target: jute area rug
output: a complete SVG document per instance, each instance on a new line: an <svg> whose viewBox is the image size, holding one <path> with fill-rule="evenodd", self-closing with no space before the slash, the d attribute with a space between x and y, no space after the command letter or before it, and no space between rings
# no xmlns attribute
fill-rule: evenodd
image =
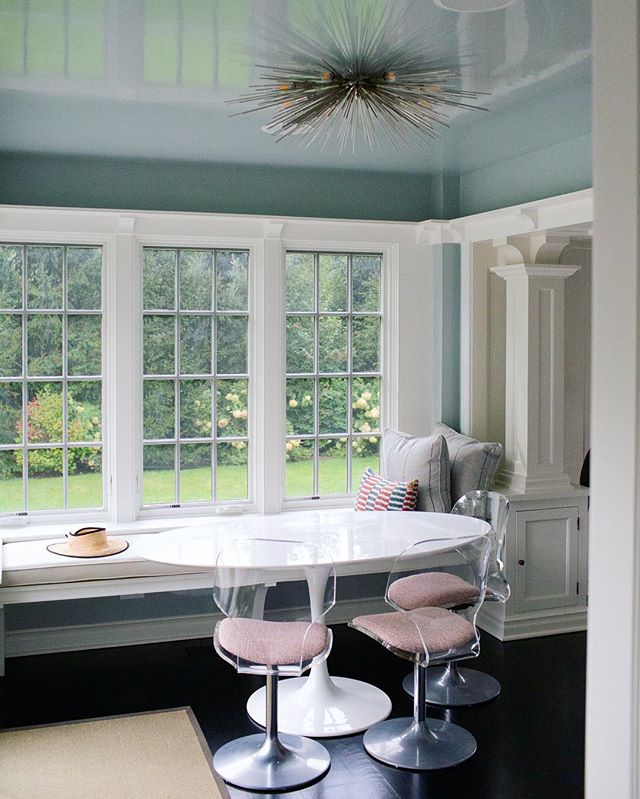
<svg viewBox="0 0 640 799"><path fill-rule="evenodd" d="M179 709L12 730L0 732L0 799L225 799L229 796L223 783L213 772L209 749L190 708Z"/></svg>

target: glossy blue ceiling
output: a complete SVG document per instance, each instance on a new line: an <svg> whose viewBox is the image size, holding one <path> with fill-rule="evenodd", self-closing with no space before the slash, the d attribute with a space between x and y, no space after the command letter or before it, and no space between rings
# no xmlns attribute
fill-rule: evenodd
<svg viewBox="0 0 640 799"><path fill-rule="evenodd" d="M277 142L259 129L270 117L263 113L232 117L226 101L243 92L257 78L254 64L264 46L264 32L275 26L281 33L301 25L305 7L316 5L325 13L332 5L325 0L4 0L0 5L0 151L66 154L370 170L435 174L453 168L460 152L456 132L472 129L480 111L458 115L438 143L394 148L387 144L373 154L363 143L356 151L339 152L337 146L305 149L292 142ZM466 65L466 87L491 93L485 101L496 129L501 114L512 113L520 104L525 111L533 95L569 92L577 85L587 86L590 78L590 0L517 0L505 9L480 13L457 13L439 8L433 0L345 0L351 9L381 7L387 2L402 12L407 31L426 30L428 40L444 63Z"/></svg>

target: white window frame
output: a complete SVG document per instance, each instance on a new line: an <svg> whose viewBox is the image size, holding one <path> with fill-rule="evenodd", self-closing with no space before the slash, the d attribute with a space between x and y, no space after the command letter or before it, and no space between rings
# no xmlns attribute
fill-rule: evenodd
<svg viewBox="0 0 640 799"><path fill-rule="evenodd" d="M382 318L381 361L383 401L380 429L400 427L408 432L423 433L430 429L432 362L430 355L432 284L429 256L430 243L420 241L420 228L415 223L401 223L230 215L44 208L0 206L0 241L20 243L89 244L103 247L103 451L104 511L29 512L28 523L117 522L126 527L137 523L170 525L184 518L214 516L225 502L178 507L142 508L142 249L149 246L242 249L249 251L249 458L249 502L234 509L244 512L275 513L292 509L349 506L353 501L350 496L303 500L285 500L285 362L286 358L285 255L288 250L382 254ZM400 361L400 340L408 334L416 335L417 364L414 350Z"/></svg>
<svg viewBox="0 0 640 799"><path fill-rule="evenodd" d="M214 512L221 507L231 507L238 512L256 511L255 491L257 482L256 455L256 439L258 434L254 413L259 397L255 378L257 334L256 305L257 290L256 283L256 274L264 268L255 239L180 236L152 234L136 236L134 269L136 314L132 351L133 368L136 374L133 401L130 411L134 418L134 433L137 444L135 458L136 475L134 504L136 508L136 518L149 518L198 515ZM143 507L143 403L142 390L143 384L142 357L142 287L143 249L152 247L218 249L230 249L247 251L249 255L248 276L248 397L249 410L248 427L248 454L249 458L247 496L247 501L224 501L186 505L178 508L166 507Z"/></svg>
<svg viewBox="0 0 640 799"><path fill-rule="evenodd" d="M101 393L102 428L102 507L94 509L62 509L54 511L37 510L7 514L11 516L24 517L35 522L47 522L52 518L59 520L62 516L71 520L90 517L99 521L110 518L110 471L108 467L110 460L110 445L108 433L112 426L107 398L107 377L110 360L110 353L107 345L109 276L111 270L109 266L113 253L113 237L81 232L68 232L35 230L31 233L20 230L0 230L0 244L45 245L74 245L102 247L101 302L102 352Z"/></svg>
<svg viewBox="0 0 640 799"><path fill-rule="evenodd" d="M398 305L398 245L379 244L368 242L351 242L287 240L283 241L282 252L283 286L285 281L285 273L286 255L288 251L349 254L370 254L381 255L381 291L382 297L381 318L380 359L381 377L380 390L382 398L380 424L380 438L384 428L397 428L398 357L393 355L397 342L397 336L393 335L394 327L391 320ZM323 507L347 507L353 505L353 495L342 495L313 498L286 498L286 462L283 456L281 473L282 487L281 505L283 509L297 509ZM283 357L286 362L286 315L283 309L281 345L283 349ZM283 426L286 418L286 374L283 368L282 406ZM281 447L283 450L286 436L283 432Z"/></svg>

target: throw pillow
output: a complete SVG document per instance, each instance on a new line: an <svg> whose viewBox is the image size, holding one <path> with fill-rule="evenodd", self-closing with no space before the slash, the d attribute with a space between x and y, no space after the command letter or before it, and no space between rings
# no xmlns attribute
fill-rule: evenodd
<svg viewBox="0 0 640 799"><path fill-rule="evenodd" d="M462 496L468 492L476 490L490 490L502 455L502 444L495 442L482 442L460 433L441 423L436 425L433 434L444 436L447 443L451 469L451 500L453 505Z"/></svg>
<svg viewBox="0 0 640 799"><path fill-rule="evenodd" d="M446 513L451 510L449 457L445 439L440 435L435 435L419 437L388 429L384 431L381 450L381 473L388 480L405 480L417 478L419 483L417 510Z"/></svg>
<svg viewBox="0 0 640 799"><path fill-rule="evenodd" d="M387 480L375 473L371 467L367 467L364 471L356 499L355 508L358 511L386 510L391 511L411 511L415 510L418 492L418 479L407 482Z"/></svg>

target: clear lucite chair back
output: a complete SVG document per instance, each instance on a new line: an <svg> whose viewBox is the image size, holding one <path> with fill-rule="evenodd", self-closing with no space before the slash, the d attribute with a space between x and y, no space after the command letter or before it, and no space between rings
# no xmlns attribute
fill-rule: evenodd
<svg viewBox="0 0 640 799"><path fill-rule="evenodd" d="M410 658L424 666L434 659L440 662L476 657L479 652L479 636L476 626L476 617L484 599L490 558L491 542L487 536L478 536L467 539L437 539L418 542L405 549L396 559L388 577L385 599L391 607L407 615L416 626L422 645L422 652ZM426 629L432 622L421 619L420 610L407 610L393 602L393 584L405 578L431 574L438 572L463 580L469 587L466 597L456 608L452 616L461 616L474 628L473 638L445 651L429 651ZM402 651L392 650L399 656L407 657ZM379 642L391 649L383 640ZM441 607L437 612L445 612Z"/></svg>
<svg viewBox="0 0 640 799"><path fill-rule="evenodd" d="M313 633L313 625L324 624L325 616L335 603L336 574L334 562L315 544L294 540L253 538L234 540L223 547L217 557L214 575L213 598L220 611L231 621L247 619L277 623L297 622L307 625L298 655L293 662L278 667L278 672L285 675L301 673L312 664L303 656L308 635ZM254 663L249 659L234 656L220 646L218 638L219 623L213 640L219 654L240 672L265 673L264 664ZM237 633L241 638L246 627L236 623ZM286 634L286 629L273 628L273 635Z"/></svg>
<svg viewBox="0 0 640 799"><path fill-rule="evenodd" d="M510 587L505 575L503 558L505 542L507 520L509 509L509 500L502 494L495 492L480 490L476 490L463 495L452 508L451 513L480 519L488 523L492 529L492 546L488 580L487 581L487 600L498 601L504 604L510 597Z"/></svg>

